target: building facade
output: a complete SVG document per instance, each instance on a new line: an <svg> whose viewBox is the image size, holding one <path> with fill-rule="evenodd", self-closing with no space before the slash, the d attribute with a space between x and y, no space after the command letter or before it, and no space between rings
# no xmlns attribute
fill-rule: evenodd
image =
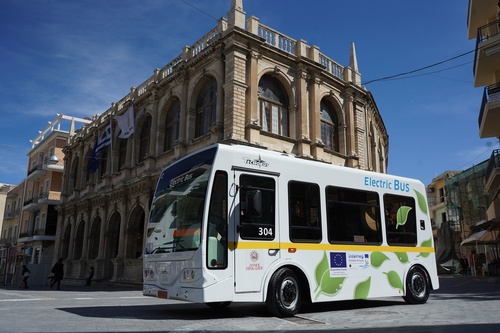
<svg viewBox="0 0 500 333"><path fill-rule="evenodd" d="M65 281L80 283L90 268L95 267L95 280L117 282L138 283L142 281L142 254L146 223L152 197L159 174L164 167L188 154L214 143L248 145L293 154L300 157L339 165L385 173L387 169L388 134L372 94L361 86L354 45L351 45L349 66L343 67L303 40L295 40L264 25L254 16L247 17L241 0L232 0L228 18L221 18L215 28L190 47L185 47L181 54L139 86L131 88L131 92L74 135L64 149L65 166L62 197L58 210L58 223L54 258L62 257L65 261ZM100 152L96 172L88 173L94 146L111 122L111 145ZM117 126L116 117L133 112L134 133L125 138L123 129Z"/></svg>
<svg viewBox="0 0 500 333"><path fill-rule="evenodd" d="M483 95L478 120L480 138L500 138L500 2L496 0L470 0L468 11L468 39L476 39L476 47L473 71L475 87L484 87ZM493 197L491 203L487 208L485 219L488 223L479 228L471 228L476 233L485 231L485 235L478 242L485 246L486 257L489 255L485 245L498 246L500 230L500 150L493 150L484 174L485 180L485 191ZM500 275L500 263L498 249L494 254L485 259L485 265L492 265L491 270Z"/></svg>
<svg viewBox="0 0 500 333"><path fill-rule="evenodd" d="M13 262L11 254L14 252L11 249L17 244L17 235L19 215L19 209L21 202L21 197L16 195L17 192L13 190L18 187L8 184L0 184L0 216L3 218L0 221L0 284L10 284L12 273L13 272L11 263Z"/></svg>
<svg viewBox="0 0 500 333"><path fill-rule="evenodd" d="M63 149L66 145L68 140L75 132L75 125L89 123L92 121L59 114L35 139L31 141L32 147L28 154L28 168L23 190L23 202L20 215L18 244L22 247L22 263L27 265L31 271L30 284L45 284L47 275L50 271L53 257L57 222L57 212L55 207L59 204L61 196L64 165L64 158Z"/></svg>

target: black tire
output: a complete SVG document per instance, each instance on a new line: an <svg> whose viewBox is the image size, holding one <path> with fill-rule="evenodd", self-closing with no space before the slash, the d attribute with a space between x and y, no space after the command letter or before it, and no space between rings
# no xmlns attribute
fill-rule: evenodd
<svg viewBox="0 0 500 333"><path fill-rule="evenodd" d="M228 307L232 302L230 301L227 301L223 302L212 302L206 303L206 305L212 308L217 309L223 309Z"/></svg>
<svg viewBox="0 0 500 333"><path fill-rule="evenodd" d="M422 304L426 302L429 296L430 290L430 285L429 280L425 271L421 268L417 266L413 266L408 273L406 281L406 295L403 297L406 302L412 304Z"/></svg>
<svg viewBox="0 0 500 333"><path fill-rule="evenodd" d="M300 290L299 280L294 272L290 269L286 268L282 268L274 273L270 280L266 303L267 307L271 314L277 317L288 317L293 316L299 312L302 301L301 288Z"/></svg>

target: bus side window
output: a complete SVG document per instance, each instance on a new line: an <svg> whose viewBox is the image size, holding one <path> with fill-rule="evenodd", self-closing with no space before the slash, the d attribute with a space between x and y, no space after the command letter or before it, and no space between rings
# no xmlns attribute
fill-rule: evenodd
<svg viewBox="0 0 500 333"><path fill-rule="evenodd" d="M380 224L380 212L379 197L376 192L370 192L329 186L326 188L327 206L328 238L330 243L340 243L381 244L382 240L382 234Z"/></svg>
<svg viewBox="0 0 500 333"><path fill-rule="evenodd" d="M316 184L299 182L295 181L290 181L288 185L289 207L289 212L290 240L294 242L320 242L322 238L320 215L320 201L319 186Z"/></svg>
<svg viewBox="0 0 500 333"><path fill-rule="evenodd" d="M384 203L387 243L390 245L394 245L415 246L417 243L416 227L415 202L414 198L402 196L386 194L384 197Z"/></svg>
<svg viewBox="0 0 500 333"><path fill-rule="evenodd" d="M275 182L273 178L251 175L240 175L240 226L239 231L242 239L260 239L271 240L275 238Z"/></svg>
<svg viewBox="0 0 500 333"><path fill-rule="evenodd" d="M207 242L207 267L210 269L223 269L227 267L227 188L228 178L226 172L218 171L215 176L212 191L210 203L208 219Z"/></svg>

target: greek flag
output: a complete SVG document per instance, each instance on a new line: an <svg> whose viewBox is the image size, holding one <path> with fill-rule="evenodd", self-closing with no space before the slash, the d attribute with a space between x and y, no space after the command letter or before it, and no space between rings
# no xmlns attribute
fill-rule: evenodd
<svg viewBox="0 0 500 333"><path fill-rule="evenodd" d="M111 145L111 121L109 120L106 128L99 141L96 137L96 143L91 152L89 160L88 168L88 172L91 174L95 173L99 165L98 160L100 154L103 149Z"/></svg>
<svg viewBox="0 0 500 333"><path fill-rule="evenodd" d="M109 120L106 128L100 139L97 144L95 151L96 156L98 157L103 149L111 145L111 121Z"/></svg>

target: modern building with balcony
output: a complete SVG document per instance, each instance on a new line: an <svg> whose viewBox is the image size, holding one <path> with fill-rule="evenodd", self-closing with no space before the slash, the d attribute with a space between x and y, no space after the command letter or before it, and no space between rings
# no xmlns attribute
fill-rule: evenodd
<svg viewBox="0 0 500 333"><path fill-rule="evenodd" d="M23 198L21 212L19 224L19 236L18 243L22 249L22 263L28 265L31 272L30 284L44 284L52 264L57 224L57 212L55 207L59 204L61 195L64 166L64 156L63 149L69 140L76 132L75 128L92 122L88 119L82 119L59 114L52 122L31 141L32 147L28 154L28 167L23 190Z"/></svg>
<svg viewBox="0 0 500 333"><path fill-rule="evenodd" d="M387 169L388 134L372 94L362 87L354 45L345 46L351 57L348 66L342 66L321 52L319 46L309 45L305 40L291 38L261 23L257 17L245 15L242 0L232 0L228 18L220 18L216 27L191 46L184 47L181 53L163 68L154 70L154 74L125 96L70 139L64 150L65 168L62 199L59 208L55 256L65 259L65 283L81 283L90 267L94 267L96 281L142 283L142 254L150 205L158 177L164 167L186 155L212 144L245 145L282 152L326 163L385 173ZM112 145L100 152L97 171L90 174L88 167L93 148L111 119ZM122 139L114 117L133 111L134 134Z"/></svg>
<svg viewBox="0 0 500 333"><path fill-rule="evenodd" d="M22 255L22 250L17 247L18 241L18 235L19 225L23 200L24 181L17 185L18 186L1 184L0 187L0 210L4 210L0 224L0 285L10 285L13 281L16 270L16 264L17 254Z"/></svg>
<svg viewBox="0 0 500 333"><path fill-rule="evenodd" d="M476 47L473 71L475 87L484 87L484 91L478 118L480 138L495 138L500 139L500 2L496 0L469 0L468 17L468 39L476 39ZM470 235L469 239L476 237L475 244L494 244L498 245L500 229L500 175L499 150L494 150L492 154L484 175L485 179L485 191L491 194L493 199L486 212L485 223L482 223L484 229L476 227L472 228L476 235ZM489 237L478 237L478 232L484 232ZM497 259L495 264L500 267L500 260ZM498 258L498 251L492 256Z"/></svg>

